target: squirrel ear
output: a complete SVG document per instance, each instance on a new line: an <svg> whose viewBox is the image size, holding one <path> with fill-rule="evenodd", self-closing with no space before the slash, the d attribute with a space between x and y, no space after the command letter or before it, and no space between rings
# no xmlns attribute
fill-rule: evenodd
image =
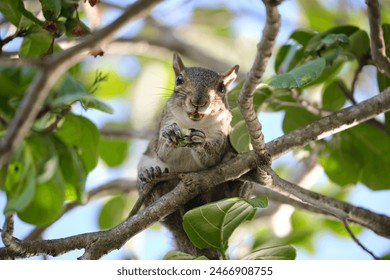
<svg viewBox="0 0 390 280"><path fill-rule="evenodd" d="M173 68L176 76L180 74L185 66L184 65L182 61L182 60L179 55L175 52L173 55Z"/></svg>
<svg viewBox="0 0 390 280"><path fill-rule="evenodd" d="M226 88L227 88L234 82L237 77L237 73L239 68L239 65L236 65L228 71L222 74L223 78L223 82Z"/></svg>

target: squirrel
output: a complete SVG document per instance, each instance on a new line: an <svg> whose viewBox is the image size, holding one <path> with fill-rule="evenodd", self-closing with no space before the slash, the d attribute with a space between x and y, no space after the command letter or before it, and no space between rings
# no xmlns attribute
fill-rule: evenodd
<svg viewBox="0 0 390 280"><path fill-rule="evenodd" d="M238 154L231 144L229 138L232 117L227 100L227 92L230 86L237 78L238 64L222 74L202 67L185 67L179 55L174 52L173 59L173 68L175 76L175 84L173 92L163 110L157 133L151 140L138 165L139 192L141 197L144 183L153 179L165 172L194 172L204 170L214 166ZM249 184L237 181L228 181L216 187L208 193L202 194L194 198L180 209L164 218L162 222L173 234L178 250L197 256L203 255L211 259L220 259L220 254L216 250L208 249L197 249L188 238L182 226L183 216L186 211L198 206L225 198L235 196L248 197L251 191ZM156 183L145 199L144 204L149 205L171 190L179 183L178 179Z"/></svg>

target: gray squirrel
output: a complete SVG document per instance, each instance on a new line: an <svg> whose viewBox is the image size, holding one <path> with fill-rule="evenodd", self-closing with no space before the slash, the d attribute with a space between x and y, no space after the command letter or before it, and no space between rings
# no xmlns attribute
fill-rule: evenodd
<svg viewBox="0 0 390 280"><path fill-rule="evenodd" d="M151 140L138 166L139 191L141 196L144 184L165 172L194 172L207 169L227 160L237 154L230 142L229 138L232 116L229 110L227 99L227 92L229 87L236 79L239 66L235 66L223 74L207 69L199 67L185 67L179 55L175 53L173 57L173 68L175 75L175 87L163 110L157 133ZM191 243L182 227L183 216L186 211L198 206L225 198L235 196L248 197L250 193L250 185L237 181L230 181L217 186L207 193L197 196L175 212L164 218L162 222L173 234L178 250L197 256L203 255L211 259L219 259L220 255L216 250L206 249L200 250ZM178 180L172 180L158 183L152 187L151 191L145 198L144 205L149 205L171 190L178 184Z"/></svg>

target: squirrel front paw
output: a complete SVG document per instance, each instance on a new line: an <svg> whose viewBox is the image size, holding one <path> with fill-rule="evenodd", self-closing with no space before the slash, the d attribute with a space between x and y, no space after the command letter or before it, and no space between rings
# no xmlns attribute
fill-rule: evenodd
<svg viewBox="0 0 390 280"><path fill-rule="evenodd" d="M162 137L166 138L167 140L177 146L182 138L182 134L180 128L176 123L173 123L163 128L162 129Z"/></svg>
<svg viewBox="0 0 390 280"><path fill-rule="evenodd" d="M143 182L149 183L158 178L163 174L169 172L168 168L166 168L163 170L158 166L154 166L156 167L152 167L146 168L142 170L138 173L138 178Z"/></svg>
<svg viewBox="0 0 390 280"><path fill-rule="evenodd" d="M187 134L183 136L183 140L186 145L190 145L200 144L204 143L206 139L206 136L204 132L203 131L191 128L192 129L189 129Z"/></svg>

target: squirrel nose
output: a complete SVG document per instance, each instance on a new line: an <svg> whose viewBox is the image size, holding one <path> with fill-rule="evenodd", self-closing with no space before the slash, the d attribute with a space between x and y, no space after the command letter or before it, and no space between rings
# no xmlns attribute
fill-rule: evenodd
<svg viewBox="0 0 390 280"><path fill-rule="evenodd" d="M190 101L191 105L197 108L199 107L203 107L207 105L207 100L204 100L203 104L199 103L203 100L200 99L195 101L192 99L190 99Z"/></svg>

